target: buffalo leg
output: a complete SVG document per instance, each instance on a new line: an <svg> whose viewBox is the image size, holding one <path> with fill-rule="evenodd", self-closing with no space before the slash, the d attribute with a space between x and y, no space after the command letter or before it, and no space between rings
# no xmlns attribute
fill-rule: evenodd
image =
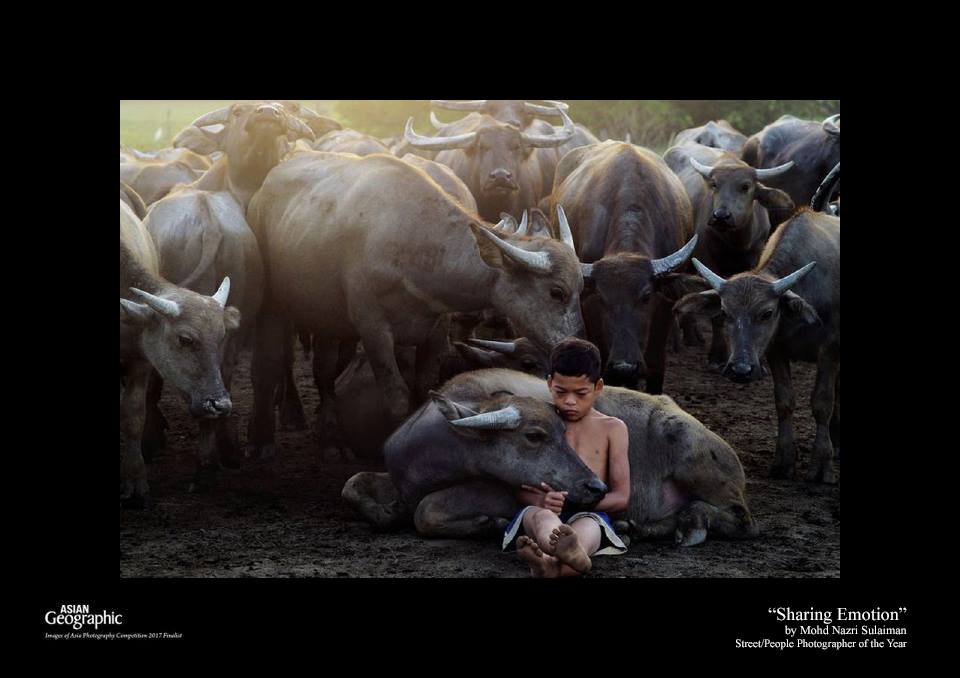
<svg viewBox="0 0 960 678"><path fill-rule="evenodd" d="M840 359L838 346L834 345L822 349L818 361L816 381L811 398L811 405L816 423L816 432L810 468L806 477L808 481L819 481L829 484L836 484L836 474L833 464L834 450L830 435L830 424L834 412L835 384Z"/></svg>
<svg viewBox="0 0 960 678"><path fill-rule="evenodd" d="M693 314L686 314L683 318L680 323L683 332L684 344L687 346L701 346L705 345L705 340L701 331L698 320Z"/></svg>
<svg viewBox="0 0 960 678"><path fill-rule="evenodd" d="M416 381L416 395L418 403L427 399L430 390L438 386L441 364L443 359L452 348L448 341L449 325L448 316L441 316L426 342L417 346L415 363Z"/></svg>
<svg viewBox="0 0 960 678"><path fill-rule="evenodd" d="M712 329L712 334L711 345L708 356L708 362L710 367L716 369L722 369L726 363L729 356L729 349L724 332L724 322L722 316L717 315L711 319Z"/></svg>
<svg viewBox="0 0 960 678"><path fill-rule="evenodd" d="M651 394L661 394L663 390L666 356L666 346L669 332L673 321L672 306L668 301L656 296L651 306L650 325L644 359L647 371L646 378L646 384L647 392Z"/></svg>
<svg viewBox="0 0 960 678"><path fill-rule="evenodd" d="M216 457L224 467L236 469L241 465L241 454L238 430L239 414L234 410L229 416L220 418L215 421ZM228 347L221 373L226 392L231 393L232 378L239 358L239 346L232 342Z"/></svg>
<svg viewBox="0 0 960 678"><path fill-rule="evenodd" d="M830 424L830 438L835 450L836 461L840 462L840 372L838 368L835 384L835 388L834 409Z"/></svg>
<svg viewBox="0 0 960 678"><path fill-rule="evenodd" d="M328 459L335 459L341 455L342 443L335 407L335 382L340 370L340 342L335 339L324 339L314 336L313 351L313 375L320 397L315 428L322 456Z"/></svg>
<svg viewBox="0 0 960 678"><path fill-rule="evenodd" d="M361 339L365 353L369 361L377 382L383 393L389 419L391 425L400 425L410 412L410 391L398 367L395 354L395 344L390 324L378 311L375 300L366 300L359 298L351 305L350 312L351 320Z"/></svg>
<svg viewBox="0 0 960 678"><path fill-rule="evenodd" d="M247 456L260 459L270 459L276 455L275 430L275 408L274 404L277 390L282 384L284 367L283 344L285 337L285 322L283 318L264 310L257 319L251 367L251 376L254 393L254 411L249 423Z"/></svg>
<svg viewBox="0 0 960 678"><path fill-rule="evenodd" d="M478 479L431 493L421 500L414 514L414 523L419 534L428 537L440 537L455 538L493 536L502 532L519 507L515 499L506 486Z"/></svg>
<svg viewBox="0 0 960 678"><path fill-rule="evenodd" d="M169 424L159 407L159 402L162 396L163 379L155 370L151 370L146 393L146 404L145 421L142 442L142 452L145 462L151 462L167 445L165 430L169 428Z"/></svg>
<svg viewBox="0 0 960 678"><path fill-rule="evenodd" d="M295 360L295 351L291 327L287 325L283 346L284 376L282 386L279 390L279 423L282 430L291 431L299 431L307 428L305 415L293 372L293 367Z"/></svg>
<svg viewBox="0 0 960 678"><path fill-rule="evenodd" d="M774 383L774 393L776 409L778 420L778 433L774 463L770 471L771 477L780 478L789 478L793 476L796 460L796 451L794 441L794 432L792 419L795 406L795 396L792 386L791 372L788 358L775 350L770 350L767 355L771 373Z"/></svg>
<svg viewBox="0 0 960 678"><path fill-rule="evenodd" d="M305 358L309 358L312 344L312 339L311 332L305 328L297 328L297 333L303 352Z"/></svg>
<svg viewBox="0 0 960 678"><path fill-rule="evenodd" d="M344 485L341 495L345 502L349 505L378 530L388 530L396 528L405 520L409 521L409 514L405 509L399 494L388 473L360 472L351 477Z"/></svg>
<svg viewBox="0 0 960 678"><path fill-rule="evenodd" d="M121 499L123 506L133 508L147 508L150 504L149 489L146 468L142 453L142 439L146 408L146 392L149 376L152 369L147 361L139 361L130 364L126 370L124 391L121 398L121 418L126 439L125 453L121 461L121 476L122 480Z"/></svg>

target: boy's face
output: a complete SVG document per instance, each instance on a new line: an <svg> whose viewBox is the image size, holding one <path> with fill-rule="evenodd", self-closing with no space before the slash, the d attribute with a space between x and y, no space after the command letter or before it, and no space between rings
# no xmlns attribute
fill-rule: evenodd
<svg viewBox="0 0 960 678"><path fill-rule="evenodd" d="M595 383L590 381L588 375L570 376L554 373L548 377L548 386L553 397L554 404L563 420L573 422L582 419L590 410L603 387L602 378Z"/></svg>

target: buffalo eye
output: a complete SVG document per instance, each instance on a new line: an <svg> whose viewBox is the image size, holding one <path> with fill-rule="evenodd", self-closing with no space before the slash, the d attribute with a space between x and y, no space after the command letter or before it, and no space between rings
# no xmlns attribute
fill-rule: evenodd
<svg viewBox="0 0 960 678"><path fill-rule="evenodd" d="M564 292L561 288L557 287L553 287L550 291L551 297L561 302L565 302L565 296L566 296Z"/></svg>
<svg viewBox="0 0 960 678"><path fill-rule="evenodd" d="M640 294L639 296L642 301L648 301L652 295L652 291L650 287L646 287Z"/></svg>
<svg viewBox="0 0 960 678"><path fill-rule="evenodd" d="M178 339L180 346L184 348L190 348L194 345L194 341L191 337L184 335L179 335Z"/></svg>
<svg viewBox="0 0 960 678"><path fill-rule="evenodd" d="M748 183L744 183L741 187L741 192L745 192L744 193L748 192L750 188L750 184Z"/></svg>
<svg viewBox="0 0 960 678"><path fill-rule="evenodd" d="M525 436L528 441L532 443L539 444L543 443L547 438L547 433L540 429L535 429L526 432Z"/></svg>
<svg viewBox="0 0 960 678"><path fill-rule="evenodd" d="M242 111L239 109L235 109L231 112L234 117L238 117L240 116Z"/></svg>
<svg viewBox="0 0 960 678"><path fill-rule="evenodd" d="M766 322L772 317L773 313L772 309L767 309L763 311L758 315L758 322Z"/></svg>
<svg viewBox="0 0 960 678"><path fill-rule="evenodd" d="M716 190L718 187L718 185L716 181L711 179L710 184L711 189Z"/></svg>

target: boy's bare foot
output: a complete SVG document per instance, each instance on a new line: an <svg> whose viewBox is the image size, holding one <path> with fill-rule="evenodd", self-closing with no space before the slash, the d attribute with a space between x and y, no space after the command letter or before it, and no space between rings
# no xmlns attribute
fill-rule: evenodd
<svg viewBox="0 0 960 678"><path fill-rule="evenodd" d="M568 525L561 525L554 529L550 537L550 541L554 548L554 554L559 561L582 574L588 572L592 566L592 561L580 544L576 531Z"/></svg>
<svg viewBox="0 0 960 678"><path fill-rule="evenodd" d="M516 545L519 556L529 565L531 575L536 578L556 578L559 574L559 564L551 562L545 558L542 550L535 541L526 536L520 536L517 541Z"/></svg>

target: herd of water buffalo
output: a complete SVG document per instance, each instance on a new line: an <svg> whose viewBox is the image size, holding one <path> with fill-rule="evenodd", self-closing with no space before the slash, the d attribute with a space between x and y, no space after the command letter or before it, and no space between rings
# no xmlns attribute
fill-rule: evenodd
<svg viewBox="0 0 960 678"><path fill-rule="evenodd" d="M550 349L568 335L587 337L601 349L605 385L596 409L627 422L631 471L631 505L615 526L633 539L668 537L683 545L701 544L708 536L750 537L758 531L745 497L745 474L734 448L662 393L668 350L703 346L703 358L733 382L751 382L771 371L778 425L771 475L792 478L796 465L790 361L817 364L811 403L816 428L808 481L836 484L839 449L840 293L839 114L818 122L783 116L748 138L721 119L678 133L664 156L625 141L601 141L571 118L562 101L432 101L432 107L464 116L442 123L432 112L433 135L414 129L412 118L397 138L379 139L357 132L294 101L238 103L204 114L176 136L172 147L148 154L120 145L120 220L121 506L141 508L150 504L146 462L166 445L167 422L158 405L165 384L181 396L198 424L196 490L214 486L219 467L235 468L284 454L275 444L275 426L304 429L307 423L292 369L298 342L311 357L320 400L315 429L322 454L352 453L384 462L386 472L358 472L343 486L342 498L376 528L393 529L412 523L423 536L477 536L499 532L518 508L513 489L542 482L569 490L568 503L588 506L597 501L595 476L568 448L544 380ZM244 350L252 350L253 410L242 447L230 387Z"/></svg>

